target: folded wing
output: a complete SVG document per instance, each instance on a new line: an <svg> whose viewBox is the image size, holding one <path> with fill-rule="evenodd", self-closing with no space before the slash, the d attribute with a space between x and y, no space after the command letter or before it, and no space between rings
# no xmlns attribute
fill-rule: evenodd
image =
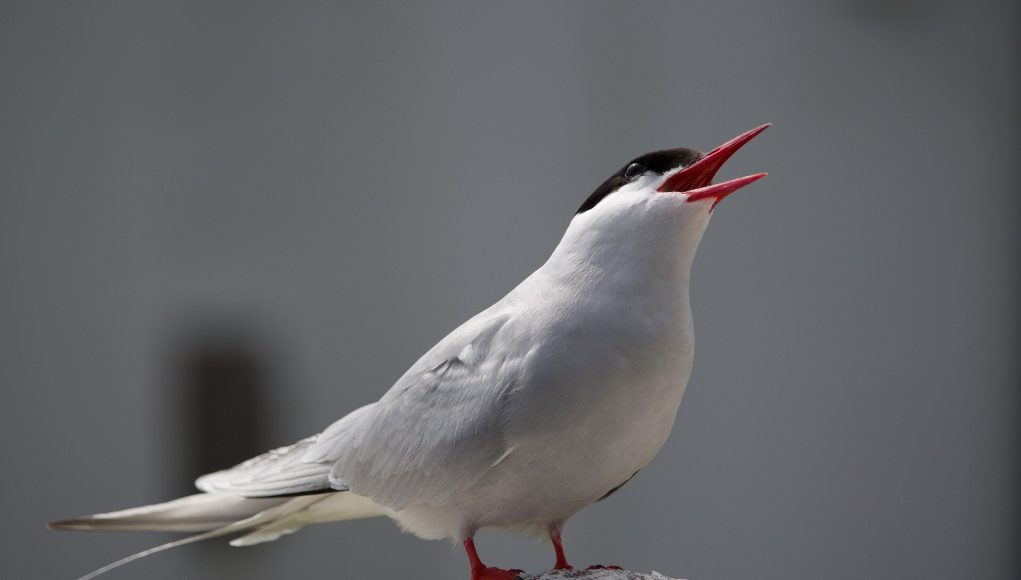
<svg viewBox="0 0 1021 580"><path fill-rule="evenodd" d="M490 347L498 334L502 341L515 340L509 326L510 312L493 308L473 318L442 340L401 377L379 402L362 407L330 426L322 433L269 452L225 470L203 476L195 483L201 491L235 494L251 498L274 498L350 490L391 509L400 509L412 502L435 502L476 483L508 449L501 422L501 411L529 349L503 349L495 354ZM506 352L521 353L508 359Z"/></svg>
<svg viewBox="0 0 1021 580"><path fill-rule="evenodd" d="M412 503L435 503L457 494L478 481L509 448L503 436L502 409L517 380L522 361L529 349L507 348L494 352L491 346L498 336L501 343L514 339L511 313L494 308L471 319L440 342L415 364L378 403L363 409L351 421L346 418L327 429L306 451L304 460L317 464L331 463L329 482L335 488L349 489L392 509L401 509ZM519 354L509 359L507 352Z"/></svg>

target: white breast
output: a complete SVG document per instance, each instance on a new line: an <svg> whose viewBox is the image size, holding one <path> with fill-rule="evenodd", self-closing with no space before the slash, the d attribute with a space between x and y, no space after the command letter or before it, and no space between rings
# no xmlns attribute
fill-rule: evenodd
<svg viewBox="0 0 1021 580"><path fill-rule="evenodd" d="M406 528L426 537L445 537L484 527L545 529L545 523L566 519L627 480L654 457L670 433L692 366L692 327L686 287L667 287L644 294L619 295L606 289L591 297L574 295L572 289L539 283L528 294L538 290L546 294L541 302L514 295L507 298L543 306L530 310L516 309L517 315L502 328L491 349L528 349L519 382L510 390L500 420L506 450L478 483L447 504L411 506L396 517Z"/></svg>

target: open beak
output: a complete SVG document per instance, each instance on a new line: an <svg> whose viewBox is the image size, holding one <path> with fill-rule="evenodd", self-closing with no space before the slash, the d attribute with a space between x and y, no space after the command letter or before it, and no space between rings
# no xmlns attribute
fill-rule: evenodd
<svg viewBox="0 0 1021 580"><path fill-rule="evenodd" d="M668 178L659 188L658 192L686 193L688 203L711 198L714 200L710 209L714 208L727 195L767 175L766 173L759 173L712 185L712 180L725 162L739 149L758 134L768 128L771 124L764 124L732 139L709 152L703 158Z"/></svg>

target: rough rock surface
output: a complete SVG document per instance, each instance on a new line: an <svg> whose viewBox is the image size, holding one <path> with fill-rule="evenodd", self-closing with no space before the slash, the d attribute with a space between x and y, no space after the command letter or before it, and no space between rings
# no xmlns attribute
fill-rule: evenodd
<svg viewBox="0 0 1021 580"><path fill-rule="evenodd" d="M519 576L520 580L645 580L677 580L655 572L643 573L624 570L599 569L591 570L582 570L553 570L540 574L524 574Z"/></svg>

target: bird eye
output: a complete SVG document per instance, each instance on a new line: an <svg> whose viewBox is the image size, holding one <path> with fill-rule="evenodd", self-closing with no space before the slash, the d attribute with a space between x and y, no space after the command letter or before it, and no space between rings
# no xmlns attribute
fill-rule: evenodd
<svg viewBox="0 0 1021 580"><path fill-rule="evenodd" d="M641 164L637 163L632 163L625 168L624 176L627 178L632 178L644 172L644 168Z"/></svg>

